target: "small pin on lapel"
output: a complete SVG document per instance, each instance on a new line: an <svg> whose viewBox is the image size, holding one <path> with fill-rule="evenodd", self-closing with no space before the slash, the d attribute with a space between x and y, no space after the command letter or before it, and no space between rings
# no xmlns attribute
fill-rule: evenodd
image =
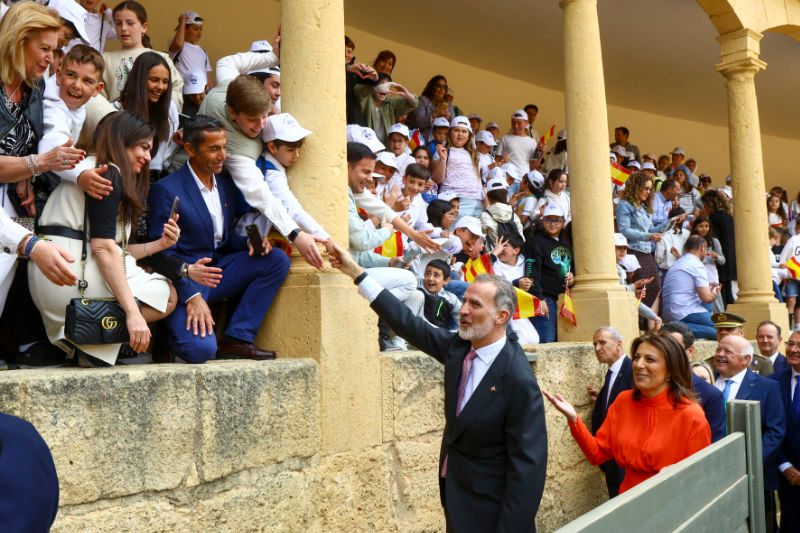
<svg viewBox="0 0 800 533"><path fill-rule="evenodd" d="M495 386L491 386L489 390L489 391L493 393L496 392L496 388Z"/></svg>

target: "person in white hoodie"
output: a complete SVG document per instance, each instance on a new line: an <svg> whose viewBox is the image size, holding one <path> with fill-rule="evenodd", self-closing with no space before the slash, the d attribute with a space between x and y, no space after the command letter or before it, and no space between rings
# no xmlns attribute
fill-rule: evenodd
<svg viewBox="0 0 800 533"><path fill-rule="evenodd" d="M538 200L532 216L533 220L540 218L545 206L549 204L555 204L560 206L565 214L565 225L570 223L571 219L571 208L570 195L567 189L568 180L566 175L562 169L554 169L547 174L545 181L545 188L544 195Z"/></svg>
<svg viewBox="0 0 800 533"><path fill-rule="evenodd" d="M522 236L523 228L520 219L514 212L512 207L508 204L507 195L508 184L502 168L492 169L486 188L488 200L490 204L487 210L482 213L480 218L482 229L490 243L496 243L499 236L516 230L517 235Z"/></svg>

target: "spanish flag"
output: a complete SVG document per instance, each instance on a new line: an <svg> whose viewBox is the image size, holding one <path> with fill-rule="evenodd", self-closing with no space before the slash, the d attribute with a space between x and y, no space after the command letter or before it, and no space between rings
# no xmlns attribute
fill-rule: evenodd
<svg viewBox="0 0 800 533"><path fill-rule="evenodd" d="M464 280L469 283L473 282L479 275L486 274L494 274L493 266L491 258L488 254L484 254L475 259L469 259L463 267L464 276Z"/></svg>
<svg viewBox="0 0 800 533"><path fill-rule="evenodd" d="M544 316L541 304L541 300L527 292L515 287L517 298L517 306L513 318L514 320L522 318L528 318L536 316Z"/></svg>
<svg viewBox="0 0 800 533"><path fill-rule="evenodd" d="M393 258L403 256L403 239L402 235L399 231L395 231L390 238L385 241L382 245L374 249L374 252L384 257Z"/></svg>
<svg viewBox="0 0 800 533"><path fill-rule="evenodd" d="M618 186L622 186L632 174L633 171L622 166L615 162L610 163L611 169L611 181Z"/></svg>
<svg viewBox="0 0 800 533"><path fill-rule="evenodd" d="M789 273L792 279L796 280L800 279L800 261L797 256L793 256L793 257L789 259L786 263L786 267L789 271Z"/></svg>
<svg viewBox="0 0 800 533"><path fill-rule="evenodd" d="M567 320L573 324L573 326L576 326L576 316L574 311L574 307L570 292L568 288L565 289L563 304L560 309L559 315Z"/></svg>
<svg viewBox="0 0 800 533"><path fill-rule="evenodd" d="M413 129L410 135L409 142L409 148L413 151L417 147L425 144L424 138L418 129Z"/></svg>
<svg viewBox="0 0 800 533"><path fill-rule="evenodd" d="M555 133L556 128L556 124L553 124L545 133L545 134L540 137L540 142L546 145Z"/></svg>
<svg viewBox="0 0 800 533"><path fill-rule="evenodd" d="M273 247L278 248L284 251L287 256L291 256L293 250L291 245L289 241L282 235L278 232L273 229L271 229L268 235L268 239L270 243Z"/></svg>

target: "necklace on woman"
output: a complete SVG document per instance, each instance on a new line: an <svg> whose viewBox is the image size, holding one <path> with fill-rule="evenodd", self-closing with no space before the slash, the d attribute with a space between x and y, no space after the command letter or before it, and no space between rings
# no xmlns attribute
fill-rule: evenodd
<svg viewBox="0 0 800 533"><path fill-rule="evenodd" d="M8 85L3 83L3 89L4 95L8 103L12 104L17 103L13 100L19 91L22 85L22 80L17 85L16 89L12 92L8 94Z"/></svg>

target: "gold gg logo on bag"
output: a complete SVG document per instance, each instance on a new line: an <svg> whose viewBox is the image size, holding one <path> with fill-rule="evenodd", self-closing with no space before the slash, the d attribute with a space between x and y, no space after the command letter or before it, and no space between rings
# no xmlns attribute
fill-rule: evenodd
<svg viewBox="0 0 800 533"><path fill-rule="evenodd" d="M107 316L102 318L101 323L102 328L106 330L112 330L118 327L118 321L115 317L111 316Z"/></svg>

